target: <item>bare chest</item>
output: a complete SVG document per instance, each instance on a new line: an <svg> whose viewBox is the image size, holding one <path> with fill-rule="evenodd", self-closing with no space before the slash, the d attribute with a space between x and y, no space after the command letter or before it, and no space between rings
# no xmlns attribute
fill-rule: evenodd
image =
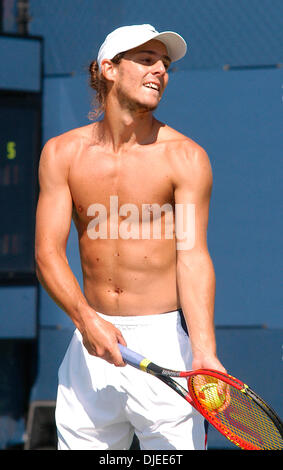
<svg viewBox="0 0 283 470"><path fill-rule="evenodd" d="M170 166L164 151L150 151L126 153L122 155L112 155L107 153L86 151L73 160L69 175L69 185L73 200L75 217L82 222L87 222L89 210L94 204L99 204L109 210L111 204L116 203L118 207L128 205L135 206L139 211L145 205L154 205L173 204L174 194Z"/></svg>

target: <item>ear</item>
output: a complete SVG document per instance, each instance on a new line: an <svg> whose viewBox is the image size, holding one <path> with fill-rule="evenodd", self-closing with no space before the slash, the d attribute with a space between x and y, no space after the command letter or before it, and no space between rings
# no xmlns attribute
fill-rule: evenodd
<svg viewBox="0 0 283 470"><path fill-rule="evenodd" d="M114 81L116 76L117 69L115 64L109 59L104 59L101 64L101 72L106 79L110 81Z"/></svg>

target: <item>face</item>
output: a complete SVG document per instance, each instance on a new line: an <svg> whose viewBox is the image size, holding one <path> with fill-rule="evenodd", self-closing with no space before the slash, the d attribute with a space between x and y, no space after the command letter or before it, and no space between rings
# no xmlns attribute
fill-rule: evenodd
<svg viewBox="0 0 283 470"><path fill-rule="evenodd" d="M167 52L166 46L158 40L152 40L130 51L127 51L120 63L116 67L116 73L114 87L120 104L132 111L153 111L158 105L168 82L168 70L171 61Z"/></svg>

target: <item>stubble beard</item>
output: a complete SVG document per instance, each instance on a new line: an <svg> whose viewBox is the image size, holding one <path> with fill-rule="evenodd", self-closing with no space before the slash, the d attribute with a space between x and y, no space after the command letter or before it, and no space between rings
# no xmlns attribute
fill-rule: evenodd
<svg viewBox="0 0 283 470"><path fill-rule="evenodd" d="M117 93L118 99L120 104L122 108L126 109L132 113L140 113L153 112L158 107L158 103L155 105L148 105L144 103L142 103L134 99L129 97L125 92L118 88Z"/></svg>

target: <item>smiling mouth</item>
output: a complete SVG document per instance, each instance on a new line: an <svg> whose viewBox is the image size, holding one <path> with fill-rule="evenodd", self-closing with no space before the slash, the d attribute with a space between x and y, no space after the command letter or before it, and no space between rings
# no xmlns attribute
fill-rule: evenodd
<svg viewBox="0 0 283 470"><path fill-rule="evenodd" d="M150 82L143 85L147 88L153 89L159 92L160 90L160 86L155 83L151 82Z"/></svg>

